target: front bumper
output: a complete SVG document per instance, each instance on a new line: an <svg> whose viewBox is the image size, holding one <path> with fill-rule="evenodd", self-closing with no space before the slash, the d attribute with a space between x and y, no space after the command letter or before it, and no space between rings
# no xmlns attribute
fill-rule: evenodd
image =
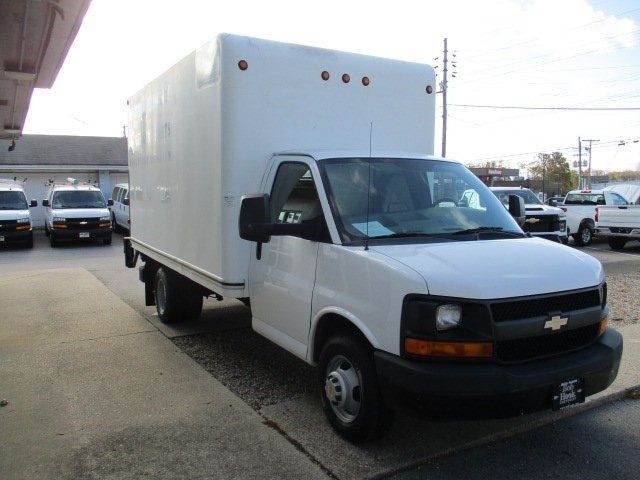
<svg viewBox="0 0 640 480"><path fill-rule="evenodd" d="M23 230L10 232L0 232L0 245L5 244L24 242L28 241L33 238L33 232L32 228L27 230Z"/></svg>
<svg viewBox="0 0 640 480"><path fill-rule="evenodd" d="M565 244L567 244L568 240L567 231L548 232L542 233L534 232L530 232L530 236L542 238Z"/></svg>
<svg viewBox="0 0 640 480"><path fill-rule="evenodd" d="M109 238L112 234L112 227L104 228L81 230L52 229L50 233L53 239L57 241L89 240L96 240ZM88 233L89 237L81 237L79 233Z"/></svg>
<svg viewBox="0 0 640 480"><path fill-rule="evenodd" d="M395 408L406 409L433 417L497 417L512 416L552 408L552 386L568 380L580 378L584 380L585 398L605 389L616 379L623 348L623 338L618 331L607 329L594 344L579 351L547 359L514 365L501 365L493 363L447 363L423 362L406 359L381 351L376 351L374 357L380 385L386 403Z"/></svg>

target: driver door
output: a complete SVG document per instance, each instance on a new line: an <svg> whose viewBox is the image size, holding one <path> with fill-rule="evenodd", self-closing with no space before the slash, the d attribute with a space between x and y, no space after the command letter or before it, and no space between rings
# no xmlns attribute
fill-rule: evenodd
<svg viewBox="0 0 640 480"><path fill-rule="evenodd" d="M306 355L310 323L312 298L315 278L319 241L328 240L328 233L325 223L318 238L312 240L290 235L272 236L269 242L254 246L250 262L249 281L252 315L252 327L257 332L304 359ZM311 164L301 160L281 162L273 167L268 185L272 185L270 193L271 217L273 223L298 223L314 220L325 222L314 179L311 173Z"/></svg>

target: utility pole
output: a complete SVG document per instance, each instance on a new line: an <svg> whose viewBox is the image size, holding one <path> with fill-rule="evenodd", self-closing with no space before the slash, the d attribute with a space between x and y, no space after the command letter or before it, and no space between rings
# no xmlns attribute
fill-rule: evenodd
<svg viewBox="0 0 640 480"><path fill-rule="evenodd" d="M581 189L583 188L582 183L582 152L581 139L579 136L578 141L578 146L579 144L578 151L579 149L578 158L579 158L578 162L578 166L579 174L578 172L579 178L579 183L578 188Z"/></svg>
<svg viewBox="0 0 640 480"><path fill-rule="evenodd" d="M443 80L441 86L443 97L442 129L442 143L441 156L446 158L446 145L447 123L447 83L448 63L448 59L447 38L444 38L444 46L443 69Z"/></svg>
<svg viewBox="0 0 640 480"><path fill-rule="evenodd" d="M588 175L588 181L587 186L590 190L591 186L591 169L592 149L592 143L600 141L601 140L595 139L585 139L584 141L589 143L588 152L589 150L589 154Z"/></svg>

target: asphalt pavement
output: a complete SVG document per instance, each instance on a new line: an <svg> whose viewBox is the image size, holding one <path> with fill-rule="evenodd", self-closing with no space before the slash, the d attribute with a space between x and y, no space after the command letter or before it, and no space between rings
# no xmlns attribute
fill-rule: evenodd
<svg viewBox="0 0 640 480"><path fill-rule="evenodd" d="M626 399L568 418L555 422L517 436L437 459L413 469L390 476L394 480L452 480L467 479L488 480L503 479L536 480L558 479L569 480L638 480L640 474L640 399Z"/></svg>

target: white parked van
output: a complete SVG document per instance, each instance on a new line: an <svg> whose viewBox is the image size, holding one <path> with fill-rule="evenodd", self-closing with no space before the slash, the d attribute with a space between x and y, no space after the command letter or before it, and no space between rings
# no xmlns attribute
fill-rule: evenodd
<svg viewBox="0 0 640 480"><path fill-rule="evenodd" d="M129 230L129 188L127 183L116 184L112 193L112 197L113 205L109 207L111 214L112 223L114 231L119 232L119 231L126 232Z"/></svg>
<svg viewBox="0 0 640 480"><path fill-rule="evenodd" d="M28 204L24 190L21 183L11 180L0 179L0 245L17 244L21 244L29 248L33 248L33 225L29 207L37 207L37 201L33 200Z"/></svg>
<svg viewBox="0 0 640 480"><path fill-rule="evenodd" d="M396 408L420 409L432 415L460 415L469 407L485 413L518 414L538 409L566 407L606 388L616 377L622 350L622 335L607 327L606 285L602 265L592 257L559 244L526 236L512 216L524 217L524 201L513 195L508 212L490 190L460 162L434 157L435 73L429 66L223 34L185 58L129 99L129 147L131 232L125 243L125 263L133 268L140 259L147 305L155 304L162 322L193 321L201 312L203 295L236 297L251 305L252 329L317 368L317 387L329 423L350 441L363 441L385 433ZM461 201L466 191L476 194L473 204Z"/></svg>
<svg viewBox="0 0 640 480"><path fill-rule="evenodd" d="M93 185L79 184L73 179L69 179L68 183L51 185L42 204L46 208L45 217L45 231L50 240L51 247L56 247L60 242L82 240L96 240L106 244L111 244L112 234L111 216L107 207L113 204L112 200L106 201L100 190Z"/></svg>

